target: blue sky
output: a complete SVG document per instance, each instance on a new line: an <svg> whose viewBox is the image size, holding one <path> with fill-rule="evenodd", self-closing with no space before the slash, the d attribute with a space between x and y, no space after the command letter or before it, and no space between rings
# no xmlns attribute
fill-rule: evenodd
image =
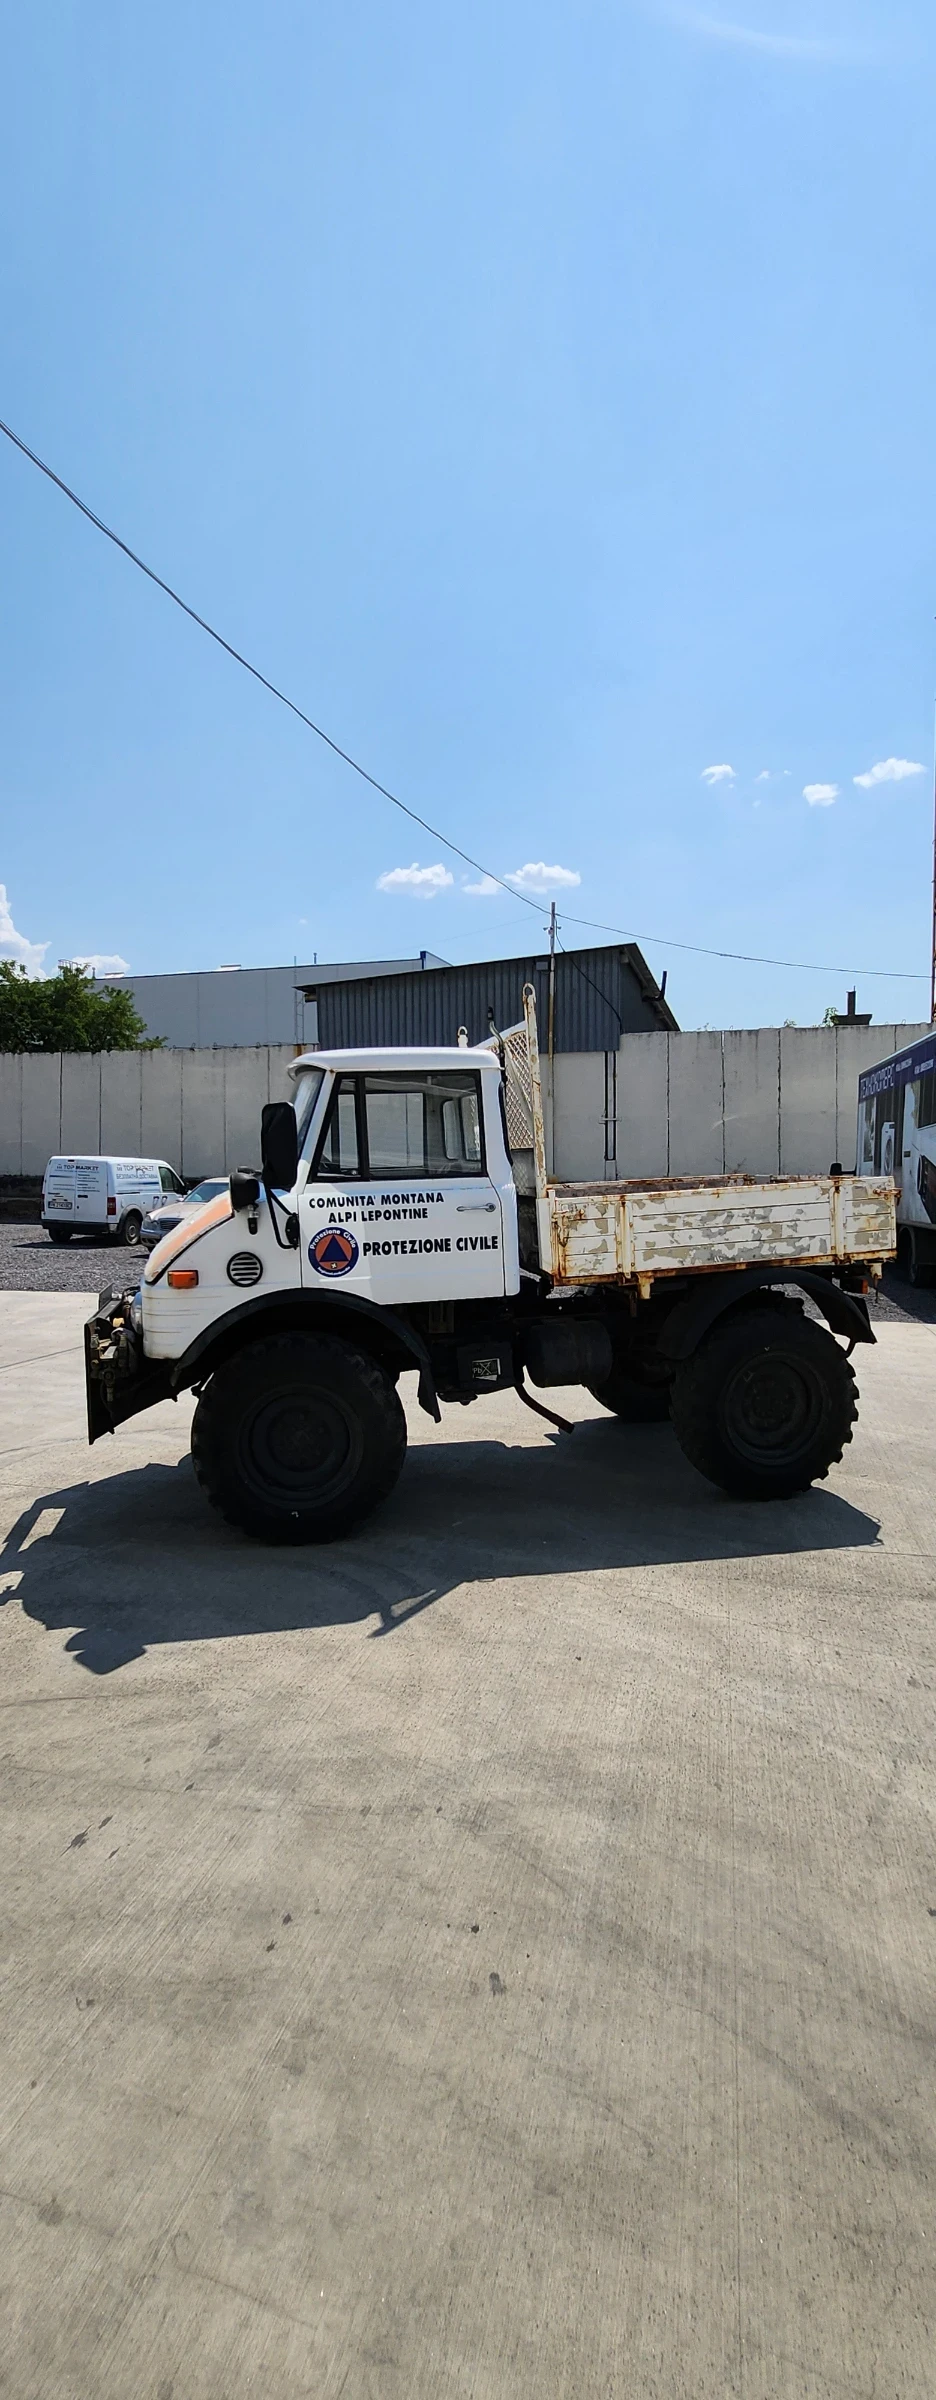
<svg viewBox="0 0 936 2400"><path fill-rule="evenodd" d="M7 13L0 181L1 415L240 647L410 804L500 876L545 865L579 881L553 882L567 945L592 938L575 915L637 933L683 1024L812 1021L851 978L716 962L673 943L921 974L919 983L857 981L878 1022L926 1014L932 817L936 323L932 144L936 26L926 0L535 0L403 0L400 8L207 0L148 11L48 3ZM466 892L477 876L369 791L186 622L3 442L1 954L120 956L136 971L434 950L457 960L539 945L549 877L526 874L528 896ZM379 881L416 865L432 882Z"/></svg>

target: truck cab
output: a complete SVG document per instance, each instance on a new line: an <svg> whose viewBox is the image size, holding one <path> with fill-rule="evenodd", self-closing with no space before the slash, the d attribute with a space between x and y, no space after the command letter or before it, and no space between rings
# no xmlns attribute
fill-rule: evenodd
<svg viewBox="0 0 936 2400"><path fill-rule="evenodd" d="M439 1051L348 1053L341 1061L297 1062L297 1112L309 1114L297 1188L302 1278L311 1288L340 1286L381 1306L505 1296L519 1290L514 1181L501 1117L499 1060L489 1052Z"/></svg>
<svg viewBox="0 0 936 2400"><path fill-rule="evenodd" d="M504 1299L520 1290L516 1197L504 1126L499 1061L490 1050L358 1051L300 1057L291 1068L298 1158L290 1188L259 1196L248 1241L243 1217L224 1194L158 1245L147 1262L142 1289L142 1316L148 1357L169 1360L254 1293L262 1307L272 1288L326 1304L336 1298L373 1310L404 1310L436 1304Z"/></svg>

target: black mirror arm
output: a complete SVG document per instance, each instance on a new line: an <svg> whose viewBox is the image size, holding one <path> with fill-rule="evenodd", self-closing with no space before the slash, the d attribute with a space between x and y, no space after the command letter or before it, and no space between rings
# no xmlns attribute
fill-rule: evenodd
<svg viewBox="0 0 936 2400"><path fill-rule="evenodd" d="M271 1222L277 1244L281 1249L292 1250L297 1248L299 1243L299 1220L297 1214L284 1203L274 1191L268 1180L264 1176L263 1185L269 1208ZM281 1211L284 1219L284 1229L281 1235L276 1211Z"/></svg>

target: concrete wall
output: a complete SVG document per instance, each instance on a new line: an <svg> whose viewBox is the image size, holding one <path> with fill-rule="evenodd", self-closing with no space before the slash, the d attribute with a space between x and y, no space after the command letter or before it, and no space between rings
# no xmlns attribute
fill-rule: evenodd
<svg viewBox="0 0 936 2400"><path fill-rule="evenodd" d="M601 1055L561 1056L555 1060L555 1174L572 1180L701 1174L738 1171L766 1175L824 1172L836 1156L847 1167L855 1164L858 1074L927 1031L928 1026L883 1024L866 1028L785 1028L727 1032L643 1033L624 1036L617 1055L613 1123L605 1128L610 1105L608 1064Z"/></svg>
<svg viewBox="0 0 936 2400"><path fill-rule="evenodd" d="M617 1053L560 1054L555 1060L555 1174L573 1180L746 1171L757 1174L825 1172L834 1157L854 1166L858 1072L928 1031L927 1025L626 1034ZM263 1047L18 1057L0 1054L0 1174L41 1175L49 1156L60 1150L151 1155L164 1158L189 1178L258 1159L260 1109L268 1098L285 1096L291 1044Z"/></svg>
<svg viewBox="0 0 936 2400"><path fill-rule="evenodd" d="M40 1176L50 1156L59 1151L162 1157L188 1178L259 1160L260 1109L267 1100L287 1095L286 1069L295 1054L292 1044L253 1048L24 1056L0 1055L0 1174Z"/></svg>

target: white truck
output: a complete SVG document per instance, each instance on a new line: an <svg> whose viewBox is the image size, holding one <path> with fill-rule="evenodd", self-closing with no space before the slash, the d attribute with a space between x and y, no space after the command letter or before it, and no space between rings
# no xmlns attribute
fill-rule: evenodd
<svg viewBox="0 0 936 2400"><path fill-rule="evenodd" d="M857 1148L858 1170L863 1174L892 1173L895 1179L898 1259L912 1285L931 1285L936 1279L936 1024L923 1036L859 1075Z"/></svg>
<svg viewBox="0 0 936 2400"><path fill-rule="evenodd" d="M563 1184L548 1173L534 996L526 987L523 1024L479 1047L309 1053L291 1066L295 1097L263 1108L260 1170L235 1170L229 1188L166 1236L148 1258L140 1290L104 1295L85 1328L89 1440L162 1399L195 1389L192 1450L198 1482L229 1521L264 1541L325 1541L348 1531L391 1492L405 1460L406 1424L396 1385L402 1371L417 1370L419 1403L438 1422L440 1401L462 1404L504 1387L551 1417L527 1389L581 1385L622 1420L670 1417L685 1455L712 1481L745 1498L779 1498L802 1490L840 1458L857 1414L851 1348L873 1338L865 1295L895 1245L893 1178L847 1174L759 1181L743 1175ZM826 1322L804 1313L804 1294Z"/></svg>

